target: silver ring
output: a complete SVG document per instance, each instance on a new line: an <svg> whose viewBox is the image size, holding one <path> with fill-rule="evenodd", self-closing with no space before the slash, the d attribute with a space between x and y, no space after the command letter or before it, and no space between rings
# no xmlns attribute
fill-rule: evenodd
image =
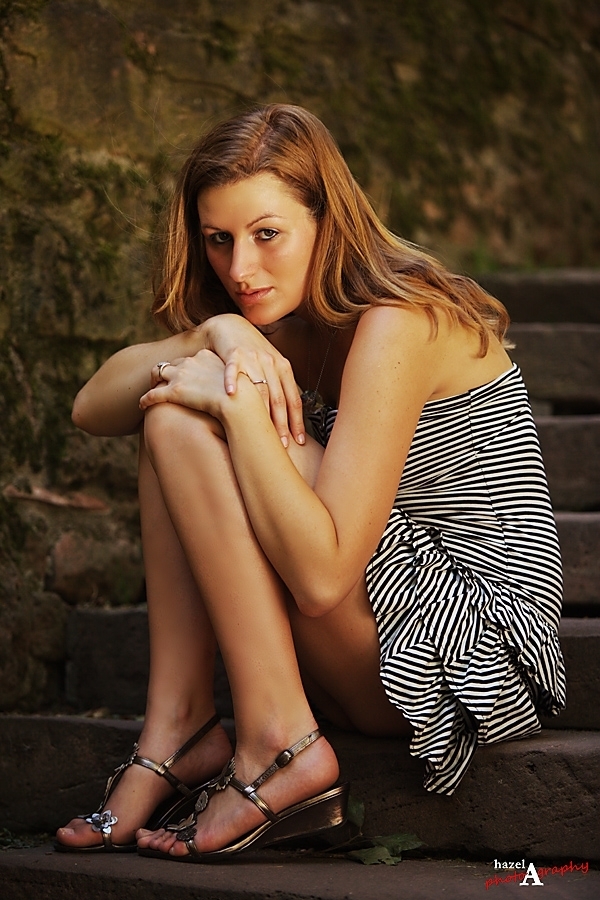
<svg viewBox="0 0 600 900"><path fill-rule="evenodd" d="M162 379L162 371L164 367L171 365L172 364L168 361L164 361L157 363L158 375L159 379Z"/></svg>
<svg viewBox="0 0 600 900"><path fill-rule="evenodd" d="M257 385L260 384L268 384L267 380L263 379L262 380L254 381L253 380L253 384Z"/></svg>

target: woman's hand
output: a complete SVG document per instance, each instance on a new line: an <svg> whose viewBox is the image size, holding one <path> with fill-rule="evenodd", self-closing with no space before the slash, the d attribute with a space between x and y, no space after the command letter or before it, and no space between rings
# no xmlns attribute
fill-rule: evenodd
<svg viewBox="0 0 600 900"><path fill-rule="evenodd" d="M193 356L176 359L170 362L159 363L152 368L150 375L151 389L140 398L139 407L143 411L159 403L174 403L207 413L220 420L223 402L227 397L224 386L224 364L217 354L205 348Z"/></svg>
<svg viewBox="0 0 600 900"><path fill-rule="evenodd" d="M227 394L234 395L237 389L237 380L240 375L247 375L260 390L276 430L284 446L288 447L290 435L300 444L305 444L305 433L300 395L290 363L256 328L239 315L223 314L212 318L200 326L208 347L224 362L224 387Z"/></svg>

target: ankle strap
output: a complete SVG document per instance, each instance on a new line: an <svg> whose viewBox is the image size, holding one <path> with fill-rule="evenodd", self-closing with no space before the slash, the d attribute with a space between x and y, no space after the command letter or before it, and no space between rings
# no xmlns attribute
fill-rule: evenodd
<svg viewBox="0 0 600 900"><path fill-rule="evenodd" d="M210 719L181 747L170 757L161 764L157 769L157 774L163 775L209 732L213 728L220 722L220 715L216 714Z"/></svg>
<svg viewBox="0 0 600 900"><path fill-rule="evenodd" d="M288 765L298 753L313 743L322 736L321 730L317 729L304 737L291 747L282 751L275 760L271 766L267 769L248 787L254 790L261 786L266 780L278 770Z"/></svg>
<svg viewBox="0 0 600 900"><path fill-rule="evenodd" d="M158 775L164 777L171 785L175 789L187 797L193 796L193 792L169 771L172 766L178 761L210 731L219 723L220 719L219 715L215 714L212 718L207 721L189 740L166 760L163 763L159 764L147 758L136 755L132 761L134 764L151 769Z"/></svg>
<svg viewBox="0 0 600 900"><path fill-rule="evenodd" d="M231 786L256 805L265 816L273 823L279 821L279 817L255 791L278 770L286 766L303 750L309 746L322 736L321 730L317 729L304 737L291 747L281 752L271 766L266 769L261 775L250 784L245 784L235 777L231 777Z"/></svg>

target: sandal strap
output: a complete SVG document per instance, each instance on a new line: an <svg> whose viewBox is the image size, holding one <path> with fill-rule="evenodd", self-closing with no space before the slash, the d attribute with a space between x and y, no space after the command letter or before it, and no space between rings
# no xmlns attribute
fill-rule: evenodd
<svg viewBox="0 0 600 900"><path fill-rule="evenodd" d="M101 834L105 850L110 851L114 851L114 846L112 842L112 825L116 824L118 820L117 816L112 816L111 810L106 810L103 812L97 812L88 816L82 815L76 817L82 819L92 826L92 830Z"/></svg>
<svg viewBox="0 0 600 900"><path fill-rule="evenodd" d="M231 778L230 784L245 797L253 802L272 823L279 821L279 817L256 792L263 783L280 769L285 767L301 752L322 736L320 729L316 730L305 736L291 747L282 751L268 768L250 784L245 784L235 777Z"/></svg>
<svg viewBox="0 0 600 900"><path fill-rule="evenodd" d="M153 771L158 775L165 778L173 788L189 799L195 794L188 787L170 772L171 767L177 762L211 730L217 725L220 720L219 714L215 714L181 747L166 760L163 763L159 764L145 757L140 756L136 754L130 763L145 767Z"/></svg>
<svg viewBox="0 0 600 900"><path fill-rule="evenodd" d="M197 824L198 816L207 806L211 798L216 792L221 791L230 785L254 803L268 820L274 823L281 819L255 791L261 785L278 770L288 765L296 755L313 743L323 735L319 728L297 741L292 747L281 752L274 761L255 781L248 785L235 777L235 758L230 759L219 776L199 795L194 811L186 820L176 825L167 825L167 830L174 832L178 840L184 842L191 856L201 856L194 843L194 837L197 832Z"/></svg>
<svg viewBox="0 0 600 900"><path fill-rule="evenodd" d="M173 788L187 798L194 796L192 791L168 770L180 759L211 730L217 725L220 720L219 714L215 714L180 748L160 765L147 758L138 755L139 744L136 742L129 757L115 769L114 773L108 779L103 798L97 810L93 815L100 815L107 803L110 796L127 768L134 764L148 768L165 778ZM86 815L81 815L80 818L86 819ZM104 839L106 835L102 831Z"/></svg>

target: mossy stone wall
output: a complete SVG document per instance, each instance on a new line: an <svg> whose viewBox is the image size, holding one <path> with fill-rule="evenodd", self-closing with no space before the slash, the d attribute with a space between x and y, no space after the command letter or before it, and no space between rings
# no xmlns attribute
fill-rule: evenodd
<svg viewBox="0 0 600 900"><path fill-rule="evenodd" d="M149 265L158 219L177 168L202 127L251 104L282 100L308 105L333 130L353 170L385 220L402 235L436 249L450 264L472 273L506 267L599 266L600 257L600 10L593 0L344 0L337 2L231 0L0 0L0 510L0 708L33 709L60 699L68 605L132 603L143 595L136 513L134 440L91 439L72 428L69 415L73 394L106 356L124 344L158 335L149 318Z"/></svg>

